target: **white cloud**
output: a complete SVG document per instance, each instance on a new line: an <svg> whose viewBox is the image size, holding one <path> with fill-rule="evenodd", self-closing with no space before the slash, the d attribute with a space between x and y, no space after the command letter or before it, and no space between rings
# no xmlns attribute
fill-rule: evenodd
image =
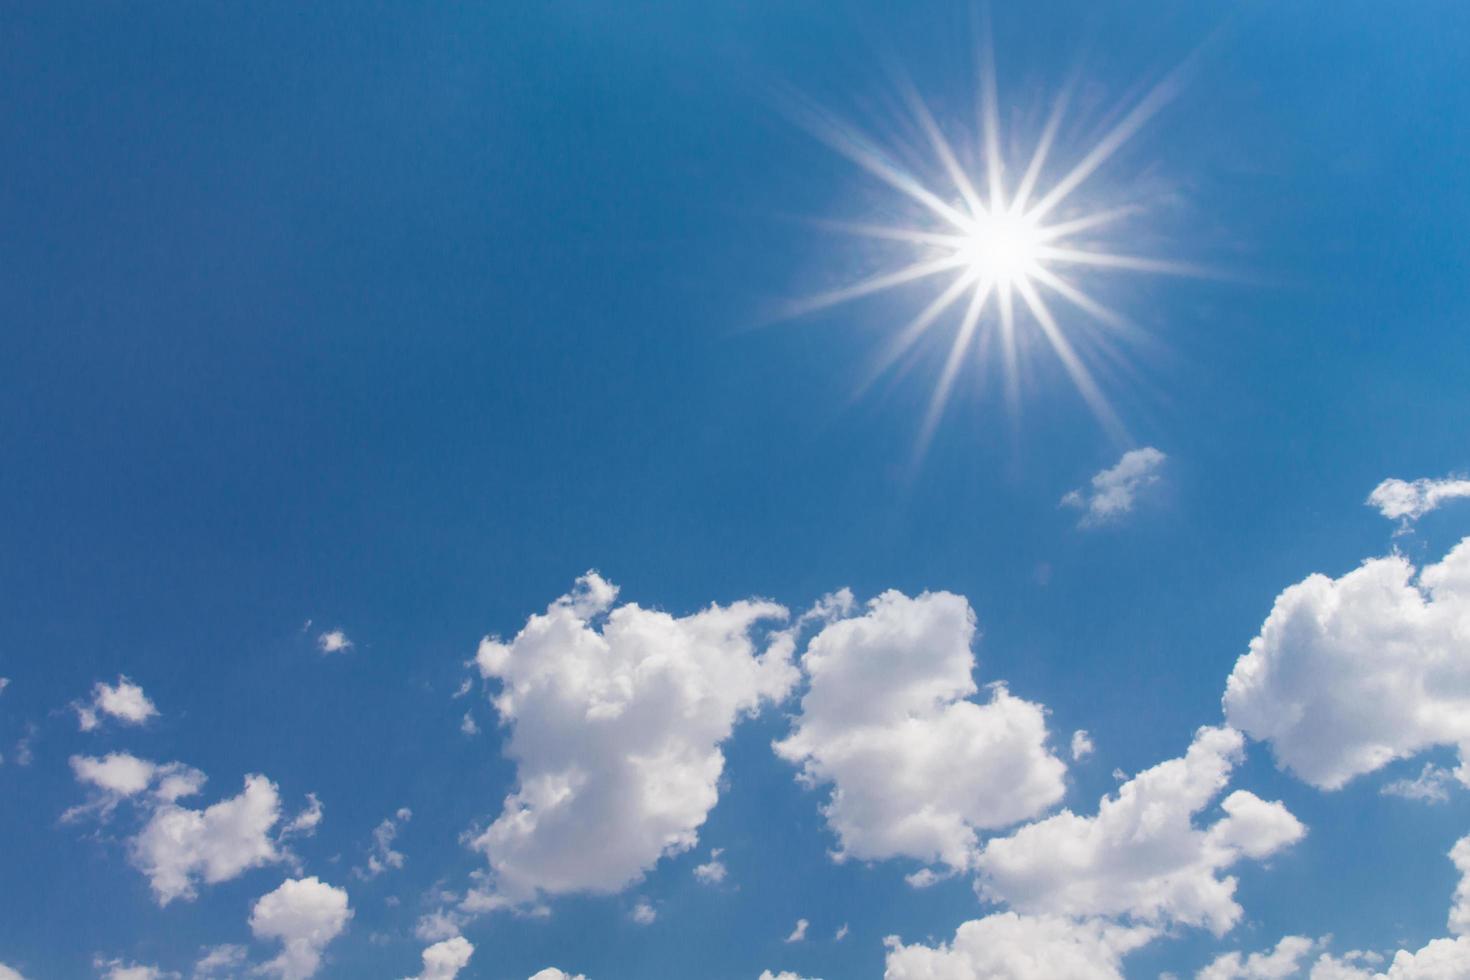
<svg viewBox="0 0 1470 980"><path fill-rule="evenodd" d="M460 730L464 735L471 736L479 734L480 729L473 717L471 712L466 711L463 716L460 725Z"/></svg>
<svg viewBox="0 0 1470 980"><path fill-rule="evenodd" d="M946 592L924 593L914 599L891 590L870 601L863 614L831 623L812 639L800 663L811 682L789 736L773 746L780 756L801 766L803 778L813 784L832 783L832 795L823 812L840 845L838 858L879 859L901 856L961 869L972 864L979 830L999 828L1036 815L1062 798L1065 767L1048 749L1044 708L1013 696L1001 685L992 685L985 704L966 699L975 694L974 617L966 598Z"/></svg>
<svg viewBox="0 0 1470 980"><path fill-rule="evenodd" d="M194 980L231 977L243 971L247 963L248 953L244 946L232 944L224 944L209 948L196 963L193 970Z"/></svg>
<svg viewBox="0 0 1470 980"><path fill-rule="evenodd" d="M130 842L131 862L148 877L156 900L162 907L177 899L193 900L200 881L213 884L235 878L247 870L284 860L285 855L270 832L281 819L280 798L275 784L261 774L247 774L241 794L196 811L169 801L157 806L141 831Z"/></svg>
<svg viewBox="0 0 1470 980"><path fill-rule="evenodd" d="M846 938L849 933L849 925L845 923L839 927L834 936L834 942L839 942Z"/></svg>
<svg viewBox="0 0 1470 980"><path fill-rule="evenodd" d="M1234 729L1200 728L1185 756L1160 763L1123 784L1115 796L1102 799L1096 817L1080 817L1067 810L988 843L978 860L980 893L989 900L1006 902L1021 913L1082 917L1126 915L1141 923L1199 925L1221 935L1238 921L1242 911L1233 898L1236 879L1217 875L1243 858L1261 859L1302 838L1306 829L1279 803L1266 802L1246 791L1234 791L1219 804L1224 814L1207 828L1197 828L1193 820L1227 785L1231 771L1242 755L1243 739Z"/></svg>
<svg viewBox="0 0 1470 980"><path fill-rule="evenodd" d="M1116 521L1133 509L1139 492L1148 486L1158 482L1161 468L1167 457L1164 453L1152 447L1144 447L1125 452L1117 464L1094 475L1091 479L1089 487L1073 490L1063 497L1061 503L1084 511L1079 523L1083 527L1098 526Z"/></svg>
<svg viewBox="0 0 1470 980"><path fill-rule="evenodd" d="M1442 560L1417 572L1402 555L1373 559L1335 580L1317 573L1283 591L1247 653L1239 659L1229 679L1223 701L1228 721L1254 738L1269 742L1279 763L1309 783L1324 789L1336 789L1355 777L1438 745L1462 746L1470 745L1470 662L1462 655L1470 635L1470 541L1467 537Z"/></svg>
<svg viewBox="0 0 1470 980"><path fill-rule="evenodd" d="M518 784L495 821L472 842L489 859L490 879L466 899L464 908L476 911L535 902L539 896L581 892L615 892L640 878L659 858L695 847L698 829L715 803L725 760L720 748L740 716L755 712L763 701L783 699L797 677L789 659L794 640L786 633L773 633L766 652L758 655L752 632L760 623L784 618L787 611L771 602L750 600L679 617L629 604L612 608L618 590L592 571L508 642L486 637L476 657L483 676L501 685L493 704L511 732L506 752L516 762Z"/></svg>
<svg viewBox="0 0 1470 980"><path fill-rule="evenodd" d="M334 629L329 631L322 632L317 639L318 650L324 654L343 652L353 649L354 645L342 629Z"/></svg>
<svg viewBox="0 0 1470 980"><path fill-rule="evenodd" d="M91 702L73 704L78 716L79 727L83 731L91 731L97 728L105 716L130 725L141 725L159 713L142 688L121 674L114 686L99 681L94 685Z"/></svg>
<svg viewBox="0 0 1470 980"><path fill-rule="evenodd" d="M1125 926L1099 919L1077 920L1061 916L1031 915L1004 912L961 923L952 942L935 947L902 944L896 937L889 937L884 980L975 980L979 978L1005 978L1009 980L1121 980L1120 963L1126 954L1150 942L1158 931L1148 926Z"/></svg>
<svg viewBox="0 0 1470 980"><path fill-rule="evenodd" d="M809 925L809 920L800 917L797 921L793 930L786 938L784 942L789 944L804 941Z"/></svg>
<svg viewBox="0 0 1470 980"><path fill-rule="evenodd" d="M287 880L255 902L249 920L252 935L261 940L278 940L282 946L280 954L261 968L261 972L273 974L284 980L306 980L319 970L324 948L344 930L353 913L349 905L347 891L322 882L314 877Z"/></svg>
<svg viewBox="0 0 1470 980"><path fill-rule="evenodd" d="M422 954L423 968L417 980L453 980L468 964L476 948L462 936L457 935L427 947Z"/></svg>
<svg viewBox="0 0 1470 980"><path fill-rule="evenodd" d="M528 980L588 980L585 976L581 974L573 975L562 971L556 968L546 968L531 976Z"/></svg>
<svg viewBox="0 0 1470 980"><path fill-rule="evenodd" d="M0 962L0 980L25 980L25 977L16 970Z"/></svg>
<svg viewBox="0 0 1470 980"><path fill-rule="evenodd" d="M1286 935L1271 951L1252 953L1246 956L1239 952L1230 952L1217 957L1197 974L1197 980L1287 980L1298 975L1307 958L1318 946L1317 942L1307 937Z"/></svg>
<svg viewBox="0 0 1470 980"><path fill-rule="evenodd" d="M757 980L819 980L819 978L808 978L789 971L783 971L778 973L774 973L765 969Z"/></svg>
<svg viewBox="0 0 1470 980"><path fill-rule="evenodd" d="M242 792L199 811L179 805L178 800L201 793L206 781L204 773L176 762L159 764L124 753L113 753L101 758L74 755L69 761L78 782L92 790L91 800L62 814L67 821L92 813L109 820L119 803L126 799L147 817L142 827L128 842L129 861L148 878L156 900L162 907L177 899L193 900L200 882L212 884L232 879L252 868L287 860L291 855L280 845L284 837L311 832L321 819L321 804L310 794L308 807L274 836L272 832L282 817L278 787L261 774L246 775Z"/></svg>
<svg viewBox="0 0 1470 980"><path fill-rule="evenodd" d="M314 835L324 816L324 808L320 801L314 793L307 793L307 806L292 819L283 829L280 835L282 839L289 837L300 836L309 837Z"/></svg>
<svg viewBox="0 0 1470 980"><path fill-rule="evenodd" d="M1392 478L1383 480L1370 494L1365 503L1376 508L1385 518L1401 520L1406 526L1451 499L1470 497L1470 480L1452 477L1441 479L1418 479L1411 482Z"/></svg>
<svg viewBox="0 0 1470 980"><path fill-rule="evenodd" d="M176 980L178 973L166 972L153 965L129 964L120 959L104 959L97 956L92 963L102 980Z"/></svg>
<svg viewBox="0 0 1470 980"><path fill-rule="evenodd" d="M727 878L728 870L726 866L720 858L723 852L721 848L711 849L709 862L698 865L693 869L693 873L697 880L703 883L713 885L721 883Z"/></svg>
<svg viewBox="0 0 1470 980"><path fill-rule="evenodd" d="M1075 761L1079 761L1091 755L1095 750L1095 745L1087 730L1078 729L1073 733L1070 744L1071 757Z"/></svg>
<svg viewBox="0 0 1470 980"><path fill-rule="evenodd" d="M102 757L72 756L69 763L78 782L92 790L89 802L68 809L61 817L64 822L95 814L105 820L110 817L118 804L125 800L137 798L151 787L153 791L144 801L145 805L168 803L199 792L207 779L202 772L177 762L158 764L119 751Z"/></svg>
<svg viewBox="0 0 1470 980"><path fill-rule="evenodd" d="M651 925L657 918L657 913L653 905L645 899L640 899L635 905L630 915L631 920L640 925Z"/></svg>
<svg viewBox="0 0 1470 980"><path fill-rule="evenodd" d="M392 847L401 825L412 818L412 811L407 808L400 808L392 817L384 819L373 831L374 843L365 866L354 868L353 874L361 880L369 880L390 869L401 869L405 863L405 856Z"/></svg>
<svg viewBox="0 0 1470 980"><path fill-rule="evenodd" d="M1455 781L1455 775L1451 771L1427 762L1417 777L1396 780L1383 785L1379 792L1384 795L1395 796L1414 801L1428 803L1439 803L1448 802L1449 792Z"/></svg>

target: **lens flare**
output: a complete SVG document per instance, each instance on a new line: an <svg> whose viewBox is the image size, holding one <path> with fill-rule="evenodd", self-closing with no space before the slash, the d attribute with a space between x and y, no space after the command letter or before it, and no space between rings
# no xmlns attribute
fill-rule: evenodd
<svg viewBox="0 0 1470 980"><path fill-rule="evenodd" d="M917 450L922 453L943 413L967 354L977 353L982 361L998 348L1007 404L1014 415L1019 403L1021 330L1036 331L1053 353L1086 403L1104 426L1120 436L1123 428L1079 349L1080 331L1087 331L1085 349L1106 347L1100 324L1112 334L1135 332L1133 325L1086 293L1068 270L1202 275L1200 267L1101 248L1092 243L1099 231L1142 210L1136 205L1088 211L1073 198L1077 191L1175 95L1178 72L1153 87L1052 183L1044 179L1071 91L1065 88L1054 103L1020 177L1011 184L1006 173L993 64L987 49L981 57L979 146L965 157L979 162L968 168L912 84L898 84L911 120L945 178L929 182L896 161L899 155L831 115L809 107L802 120L817 137L891 189L918 206L923 218L911 226L821 222L839 231L900 244L914 250L912 262L796 304L788 312L795 315L925 281L939 282L934 298L912 320L898 328L876 359L868 383L914 352L922 338L951 315L959 316L952 342L929 402ZM1058 317L1050 306L1058 298L1083 317ZM1063 220L1057 217L1064 203L1072 210Z"/></svg>

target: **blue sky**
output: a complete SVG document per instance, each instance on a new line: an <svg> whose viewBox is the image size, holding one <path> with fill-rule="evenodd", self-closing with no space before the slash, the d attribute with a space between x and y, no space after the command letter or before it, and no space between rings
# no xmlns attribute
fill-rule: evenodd
<svg viewBox="0 0 1470 980"><path fill-rule="evenodd" d="M1058 179L1165 77L1174 96L1068 199L1076 213L1138 205L1105 239L1113 250L1202 267L1202 277L1084 268L1078 281L1147 338L1086 359L1120 425L1101 424L1031 318L1019 321L1019 401L1009 406L1003 365L969 356L926 447L920 432L960 316L942 317L900 368L860 385L883 347L938 290L929 280L789 318L790 304L883 271L908 249L835 232L821 222L913 223L933 217L814 137L811 105L866 131L911 175L957 200L902 108L908 78L979 184L973 11L965 4L676 3L398 6L345 4L8 5L0 14L0 509L0 962L23 977L205 976L195 963L221 946L219 976L409 977L426 947L460 936L475 949L459 976L522 980L548 967L596 980L651 976L1022 977L997 929L1031 949L1087 952L1088 974L1050 960L1042 975L1188 977L1235 950L1359 977L1443 958L1445 976L1470 976L1470 943L1448 918L1464 868L1447 854L1470 827L1456 746L1470 744L1470 593L1455 548L1470 532L1465 380L1470 374L1464 51L1470 13L1456 4L1091 4L1051 1L991 11L1004 150L1018 171L1069 77L1075 92L1040 186ZM1155 793L1174 821L1153 841L1189 886L1236 878L1234 896L1185 901L1104 823L1098 799ZM499 838L530 775L575 772L562 824ZM1133 777L1179 758L1219 777L1196 805ZM788 610L709 639L689 616L749 599ZM1090 864L1049 871L1062 811L1093 822ZM246 820L197 829L204 807L248 797L249 775L272 787ZM614 660L631 666L571 712L552 693ZM1096 521L1085 508L1095 476L1123 493ZM1057 317L1072 337L1097 338L1096 322L1062 303ZM538 640L534 621L563 596L560 639ZM141 841L170 821L190 826L152 852ZM832 793L871 804L842 823ZM900 834L939 812L949 830ZM183 885L160 893L162 866L182 869Z"/></svg>

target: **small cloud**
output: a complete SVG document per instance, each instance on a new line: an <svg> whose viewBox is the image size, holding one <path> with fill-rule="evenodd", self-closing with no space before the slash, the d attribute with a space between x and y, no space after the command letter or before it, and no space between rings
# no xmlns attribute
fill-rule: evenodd
<svg viewBox="0 0 1470 980"><path fill-rule="evenodd" d="M334 629L320 634L317 639L318 649L324 654L329 654L348 651L355 646L342 629Z"/></svg>
<svg viewBox="0 0 1470 980"><path fill-rule="evenodd" d="M452 696L453 699L457 699L469 694L473 687L473 679L466 677L461 683L455 692Z"/></svg>
<svg viewBox="0 0 1470 980"><path fill-rule="evenodd" d="M107 959L99 956L94 958L93 965L102 980L177 980L180 974L173 972L166 972L155 966L139 964L129 964L120 959Z"/></svg>
<svg viewBox="0 0 1470 980"><path fill-rule="evenodd" d="M462 733L468 736L473 736L479 734L480 728L469 711L465 711L460 725L460 729Z"/></svg>
<svg viewBox="0 0 1470 980"><path fill-rule="evenodd" d="M1430 764L1425 764L1419 776L1413 779L1401 779L1385 784L1380 791L1382 795L1396 796L1409 800L1427 803L1441 803L1449 801L1449 788L1456 782L1455 776L1450 770Z"/></svg>
<svg viewBox="0 0 1470 980"><path fill-rule="evenodd" d="M631 911L630 918L639 925L650 925L657 919L657 913L654 907L645 899L640 899Z"/></svg>
<svg viewBox="0 0 1470 980"><path fill-rule="evenodd" d="M280 835L281 839L294 836L313 836L324 815L324 808L315 793L307 793L307 806L290 821L286 824Z"/></svg>
<svg viewBox="0 0 1470 980"><path fill-rule="evenodd" d="M80 731L91 731L97 729L105 716L129 725L141 725L159 713L141 687L124 675L119 675L118 682L112 686L100 681L94 684L91 701L84 703L74 703L73 708L77 712Z"/></svg>
<svg viewBox="0 0 1470 980"><path fill-rule="evenodd" d="M1453 476L1440 479L1420 479L1409 481L1392 478L1383 480L1370 494L1365 503L1377 509L1384 517L1401 521L1400 531L1405 531L1419 518L1452 499L1470 497L1470 480Z"/></svg>
<svg viewBox="0 0 1470 980"><path fill-rule="evenodd" d="M925 889L950 876L946 874L941 874L930 868L923 868L906 876L904 880L913 889Z"/></svg>
<svg viewBox="0 0 1470 980"><path fill-rule="evenodd" d="M453 980L468 964L476 948L462 936L456 935L431 945L422 951L423 968L418 978L412 980Z"/></svg>
<svg viewBox="0 0 1470 980"><path fill-rule="evenodd" d="M1091 755L1095 749L1094 743L1088 732L1082 728L1073 733L1070 745L1071 756L1074 761L1078 761Z"/></svg>
<svg viewBox="0 0 1470 980"><path fill-rule="evenodd" d="M720 859L723 852L723 848L714 848L710 853L710 861L695 867L693 873L697 880L704 884L715 885L723 882L727 878L728 870L726 866Z"/></svg>
<svg viewBox="0 0 1470 980"><path fill-rule="evenodd" d="M405 807L397 810L393 817L385 818L373 831L373 845L365 866L353 869L353 875L362 880L370 880L390 869L400 869L404 866L406 859L402 853L395 850L392 846L402 823L408 822L412 817L412 811ZM422 938L448 938L445 936L421 937Z"/></svg>
<svg viewBox="0 0 1470 980"><path fill-rule="evenodd" d="M836 932L834 938L834 942L840 942L846 938L849 933L849 926L845 922Z"/></svg>
<svg viewBox="0 0 1470 980"><path fill-rule="evenodd" d="M193 972L193 980L203 980L209 978L233 976L244 969L247 961L247 951L244 946L232 944L224 944L207 949L202 957L196 962Z"/></svg>
<svg viewBox="0 0 1470 980"><path fill-rule="evenodd" d="M804 918L799 918L793 930L783 942L790 944L805 941L807 930L809 926L809 921Z"/></svg>
<svg viewBox="0 0 1470 980"><path fill-rule="evenodd" d="M1092 476L1089 486L1071 491L1062 498L1061 505L1084 510L1078 527L1095 527L1116 521L1133 510L1138 494L1146 487L1158 482L1161 468L1167 456L1152 446L1127 451L1114 466Z"/></svg>

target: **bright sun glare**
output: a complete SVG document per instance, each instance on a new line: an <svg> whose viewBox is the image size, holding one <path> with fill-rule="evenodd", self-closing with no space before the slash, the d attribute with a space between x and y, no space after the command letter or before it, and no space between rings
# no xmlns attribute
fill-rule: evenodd
<svg viewBox="0 0 1470 980"><path fill-rule="evenodd" d="M816 136L891 188L922 207L926 220L905 226L823 222L841 231L909 245L917 253L911 263L800 303L791 312L795 315L924 280L940 281L935 297L895 333L873 367L873 378L914 351L919 341L954 308L962 309L945 363L931 396L918 448L922 452L945 408L967 353L984 362L998 346L1007 403L1014 414L1019 403L1019 331L1023 322L1038 330L1087 404L1105 426L1118 433L1123 428L1084 359L1086 350L1104 348L1112 337L1134 335L1137 328L1087 294L1067 273L1067 268L1199 275L1198 267L1115 252L1078 240L1141 210L1134 206L1090 211L1071 200L1075 192L1175 94L1172 76L1154 87L1053 183L1042 180L1070 97L1067 89L1055 101L1025 168L1013 184L1004 164L993 63L987 52L981 59L980 145L968 156L979 164L968 168L911 84L900 86L907 105L945 179L938 184L921 179L862 133L816 110L806 120ZM1079 323L1057 318L1048 301L1057 297L1085 315ZM1057 212L1070 200L1071 211L1060 221Z"/></svg>

